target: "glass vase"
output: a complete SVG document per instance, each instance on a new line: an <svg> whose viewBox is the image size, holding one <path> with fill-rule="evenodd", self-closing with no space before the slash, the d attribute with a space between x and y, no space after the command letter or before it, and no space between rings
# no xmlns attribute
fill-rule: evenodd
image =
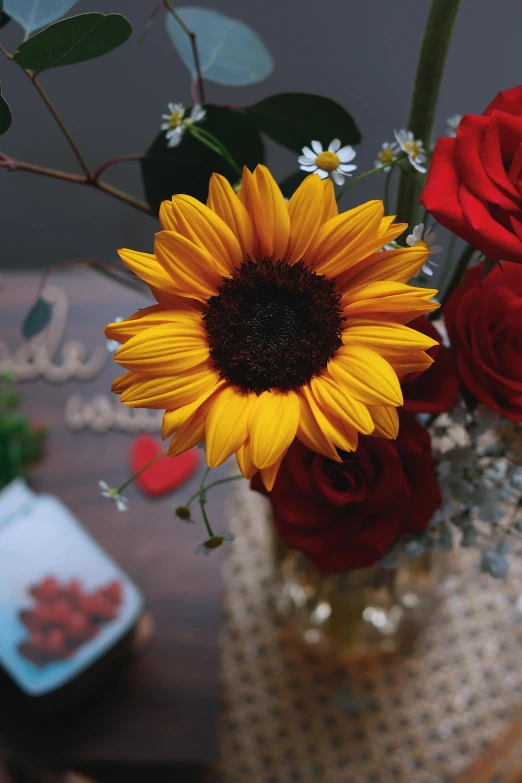
<svg viewBox="0 0 522 783"><path fill-rule="evenodd" d="M288 617L294 628L308 644L332 648L346 656L355 657L406 652L412 647L418 635L427 624L441 596L441 585L450 568L452 554L433 550L417 557L402 556L396 569L383 568L379 562L371 567L323 577L303 554L287 549L274 530L272 544L274 577L273 584L275 604L279 613Z"/></svg>

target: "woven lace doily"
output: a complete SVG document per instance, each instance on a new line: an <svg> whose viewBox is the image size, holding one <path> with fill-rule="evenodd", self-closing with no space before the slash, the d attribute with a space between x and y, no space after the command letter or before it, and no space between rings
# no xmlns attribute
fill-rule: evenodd
<svg viewBox="0 0 522 783"><path fill-rule="evenodd" d="M236 538L224 568L224 594L225 614L221 642L223 707L219 730L220 772L223 783L423 783L444 783L467 768L499 733L522 696L522 567L513 561L509 578L501 582L479 573L477 552L468 553L458 573L447 578L442 588L444 598L409 656L341 664L333 652L326 654L303 642L287 620L276 614L271 597L272 565L265 499L249 490L247 482L240 481L230 496L227 516Z"/></svg>

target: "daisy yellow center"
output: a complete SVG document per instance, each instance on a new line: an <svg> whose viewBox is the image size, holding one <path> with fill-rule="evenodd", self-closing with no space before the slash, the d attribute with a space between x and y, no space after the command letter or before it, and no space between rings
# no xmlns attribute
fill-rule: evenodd
<svg viewBox="0 0 522 783"><path fill-rule="evenodd" d="M290 264L283 260L274 262L268 258L253 260L249 258L235 272L231 278L223 279L218 295L210 297L204 319L211 356L223 377L244 391L252 391L258 394L272 388L288 391L306 384L326 366L341 344L341 332L344 318L339 307L339 296L334 281L315 273L301 262Z"/></svg>
<svg viewBox="0 0 522 783"><path fill-rule="evenodd" d="M420 147L416 140L412 140L414 141L404 143L405 150L411 155L411 157L415 160L421 152Z"/></svg>
<svg viewBox="0 0 522 783"><path fill-rule="evenodd" d="M429 251L430 253L430 248L428 244L425 240L421 239L415 242L415 247L420 247Z"/></svg>
<svg viewBox="0 0 522 783"><path fill-rule="evenodd" d="M179 112L173 112L170 117L169 121L169 125L171 129L174 129L179 126L180 123L182 119L182 114Z"/></svg>
<svg viewBox="0 0 522 783"><path fill-rule="evenodd" d="M381 151L379 155L379 159L382 164L386 164L392 162L394 155L393 150L389 149L385 149Z"/></svg>
<svg viewBox="0 0 522 783"><path fill-rule="evenodd" d="M325 151L318 155L315 162L318 167L326 171L330 172L336 170L340 164L340 160L338 156L335 152Z"/></svg>
<svg viewBox="0 0 522 783"><path fill-rule="evenodd" d="M204 547L208 549L214 549L220 547L224 542L224 537L217 535L207 540L203 543Z"/></svg>

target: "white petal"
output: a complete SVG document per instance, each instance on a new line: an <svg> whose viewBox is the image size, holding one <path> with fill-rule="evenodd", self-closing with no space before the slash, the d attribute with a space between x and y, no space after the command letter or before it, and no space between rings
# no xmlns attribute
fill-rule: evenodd
<svg viewBox="0 0 522 783"><path fill-rule="evenodd" d="M106 481L100 480L98 483L100 490L108 490L109 488L109 487Z"/></svg>
<svg viewBox="0 0 522 783"><path fill-rule="evenodd" d="M341 141L337 138L336 138L331 141L331 142L328 148L328 151L332 152L336 152L340 149L341 145Z"/></svg>
<svg viewBox="0 0 522 783"><path fill-rule="evenodd" d="M311 165L307 165L301 164L300 167L301 170L312 173L317 171L319 169L318 168L315 164Z"/></svg>
<svg viewBox="0 0 522 783"><path fill-rule="evenodd" d="M347 145L338 150L337 154L339 159L342 163L346 163L352 160L356 156L356 152L351 146Z"/></svg>
<svg viewBox="0 0 522 783"><path fill-rule="evenodd" d="M432 245L430 248L430 255L434 255L438 254L443 251L443 246L439 245Z"/></svg>
<svg viewBox="0 0 522 783"><path fill-rule="evenodd" d="M218 534L224 539L225 542L230 542L234 541L235 537L231 532L227 531L222 531Z"/></svg>
<svg viewBox="0 0 522 783"><path fill-rule="evenodd" d="M418 160L414 160L414 159L410 157L409 160L412 165L418 172L422 173L426 173L426 169Z"/></svg>
<svg viewBox="0 0 522 783"><path fill-rule="evenodd" d="M182 127L174 129L176 130L169 138L167 146L171 148L178 146L180 144L185 129Z"/></svg>
<svg viewBox="0 0 522 783"><path fill-rule="evenodd" d="M428 276L432 276L433 275L433 271L431 269L428 265L429 264L424 264L422 267L422 272Z"/></svg>
<svg viewBox="0 0 522 783"><path fill-rule="evenodd" d="M345 174L348 174L353 171L357 169L357 166L353 164L340 164L336 170L340 171Z"/></svg>
<svg viewBox="0 0 522 783"><path fill-rule="evenodd" d="M316 156L316 154L307 146L303 146L302 151L303 155L311 158L315 160Z"/></svg>
<svg viewBox="0 0 522 783"><path fill-rule="evenodd" d="M160 125L160 130L165 131L169 130L170 128L170 122L165 122Z"/></svg>
<svg viewBox="0 0 522 783"><path fill-rule="evenodd" d="M203 120L206 115L206 110L202 108L201 104L195 104L192 109L190 117L190 121L194 123Z"/></svg>
<svg viewBox="0 0 522 783"><path fill-rule="evenodd" d="M311 143L312 148L317 155L321 154L323 152L323 148L320 142L315 140L314 139Z"/></svg>
<svg viewBox="0 0 522 783"><path fill-rule="evenodd" d="M344 184L345 179L342 173L341 173L338 169L331 172L331 176L335 183L340 186Z"/></svg>
<svg viewBox="0 0 522 783"><path fill-rule="evenodd" d="M409 246L414 246L416 241L414 236L415 235L411 234L407 236L406 240L406 244Z"/></svg>
<svg viewBox="0 0 522 783"><path fill-rule="evenodd" d="M317 173L320 177L322 179L326 179L328 176L328 172L322 169L317 168L316 174Z"/></svg>
<svg viewBox="0 0 522 783"><path fill-rule="evenodd" d="M298 157L298 161L300 164L307 165L315 165L317 156L313 155L312 156L304 155L303 155Z"/></svg>

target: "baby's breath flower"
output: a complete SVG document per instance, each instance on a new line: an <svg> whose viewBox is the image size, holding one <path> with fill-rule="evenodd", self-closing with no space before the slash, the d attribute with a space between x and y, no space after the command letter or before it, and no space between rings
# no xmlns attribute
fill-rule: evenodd
<svg viewBox="0 0 522 783"><path fill-rule="evenodd" d="M222 532L207 539L202 541L196 548L195 553L200 553L206 556L208 556L216 549L225 544L231 543L234 539L234 535L227 531L222 531Z"/></svg>
<svg viewBox="0 0 522 783"><path fill-rule="evenodd" d="M399 151L399 145L395 142L384 142L381 149L378 153L376 160L374 162L374 168L381 166L383 171L389 171L391 165L397 158L397 154Z"/></svg>
<svg viewBox="0 0 522 783"><path fill-rule="evenodd" d="M415 140L413 132L402 128L399 132L394 131L395 138L401 150L406 153L411 164L416 170L422 173L426 173L426 169L424 165L427 159L422 140Z"/></svg>
<svg viewBox="0 0 522 783"><path fill-rule="evenodd" d="M446 119L447 132L445 136L452 137L456 137L457 133L457 130L463 115L458 113Z"/></svg>
<svg viewBox="0 0 522 783"><path fill-rule="evenodd" d="M118 489L109 487L106 481L100 480L99 482L99 486L102 496L108 498L112 500L116 503L117 510L121 512L127 511L128 507L128 502L127 498L118 491Z"/></svg>
<svg viewBox="0 0 522 783"><path fill-rule="evenodd" d="M430 256L440 253L443 249L441 245L433 244L437 238L437 234L433 231L433 227L428 227L424 233L424 224L420 223L414 227L412 234L408 235L406 239L406 244L410 246L422 246L430 251ZM422 267L422 271L428 276L432 276L433 272L431 266L438 267L428 256L427 262Z"/></svg>
<svg viewBox="0 0 522 783"><path fill-rule="evenodd" d="M315 140L311 142L312 150L307 146L303 147L302 154L298 159L301 170L312 173L317 173L322 179L326 179L329 174L337 185L343 185L346 176L351 176L351 172L355 170L357 166L349 163L356 155L355 150L349 145L342 147L340 139L333 139L329 146L327 151L324 151L321 143Z"/></svg>

